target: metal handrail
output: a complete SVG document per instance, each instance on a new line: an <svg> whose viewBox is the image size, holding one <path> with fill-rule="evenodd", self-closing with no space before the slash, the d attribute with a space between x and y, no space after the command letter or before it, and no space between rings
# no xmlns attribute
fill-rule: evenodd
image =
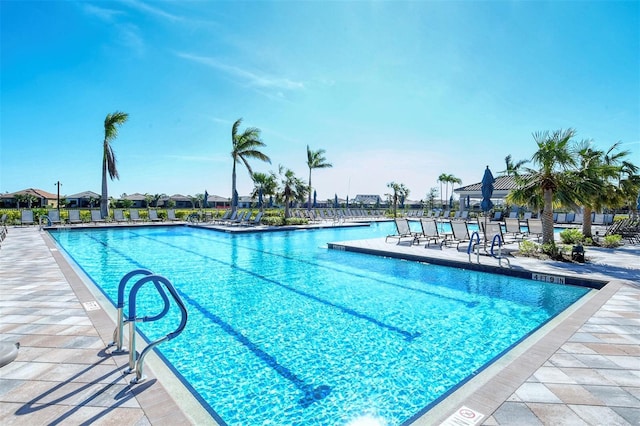
<svg viewBox="0 0 640 426"><path fill-rule="evenodd" d="M132 385L142 381L146 378L143 373L144 360L149 351L160 343L170 340L178 336L184 329L186 325L188 317L188 313L184 304L174 287L169 280L164 277L157 275L151 275L144 277L134 284L129 295L130 339L131 348L130 349L130 362L133 358L135 368L128 372L136 371L136 377L130 381ZM161 283L168 290L181 311L181 320L178 328L174 331L155 341L150 343L141 353L136 361L135 340L136 333L135 326L135 322L144 322L159 319L159 316L136 318L136 296L141 287L149 282L153 282L157 289Z"/></svg>
<svg viewBox="0 0 640 426"><path fill-rule="evenodd" d="M499 266L501 267L501 260L504 258L507 262L510 269L510 262L508 258L502 256L501 251L502 244L503 242L501 237L498 233L493 237L492 241L490 253L492 257L496 258L499 262ZM496 244L496 239L498 242L498 255L496 256L494 252L494 247Z"/></svg>
<svg viewBox="0 0 640 426"><path fill-rule="evenodd" d="M477 259L477 263L480 263L479 258L479 247L481 242L480 239L479 233L475 230L471 235L468 247L467 249L467 253L469 258L469 262L471 263L471 253L473 250L473 248L477 248L476 253ZM477 242L474 246L473 241L475 235Z"/></svg>
<svg viewBox="0 0 640 426"><path fill-rule="evenodd" d="M123 347L123 332L124 324L130 321L129 318L125 318L124 314L125 296L124 296L126 287L130 279L137 275L149 276L154 274L150 271L145 269L136 269L124 275L119 284L117 298L117 324L113 334L113 341L107 346L117 346L113 353L123 353L127 351ZM163 300L164 304L162 311L158 314L147 318L147 321L153 321L163 317L167 313L170 308L170 303L166 294L162 288L158 283L154 283ZM133 370L134 366L130 361L129 369Z"/></svg>

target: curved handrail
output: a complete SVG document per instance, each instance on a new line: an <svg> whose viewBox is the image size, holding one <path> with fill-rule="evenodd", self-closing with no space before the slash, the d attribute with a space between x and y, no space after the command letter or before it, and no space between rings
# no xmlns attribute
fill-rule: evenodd
<svg viewBox="0 0 640 426"><path fill-rule="evenodd" d="M469 243L467 250L467 253L469 257L469 262L471 262L471 251L472 253L474 247L478 247L481 243L479 233L475 230L471 235ZM476 252L477 258L477 263L479 263L479 248ZM475 235L477 243L474 246L473 241Z"/></svg>
<svg viewBox="0 0 640 426"><path fill-rule="evenodd" d="M157 275L149 275L137 281L132 288L129 297L129 313L132 324L138 321L151 321L157 319L156 317L144 317L139 320L136 316L136 308L135 303L137 294L142 286L151 281L158 288L161 283L169 292L178 306L181 312L181 320L176 330L155 341L150 343L141 353L135 365L136 377L130 382L134 384L144 380L143 371L143 366L144 360L148 352L160 343L170 340L178 336L185 329L188 318L188 312L182 300L169 280L164 277ZM133 342L131 351L135 358L135 345ZM131 340L135 343L135 332L132 332ZM135 329L132 326L131 330Z"/></svg>
<svg viewBox="0 0 640 426"><path fill-rule="evenodd" d="M154 274L150 271L145 269L135 269L124 275L120 282L118 287L117 302L116 306L117 310L117 325L113 335L113 340L108 346L116 345L115 353L120 353L124 352L123 345L123 331L124 323L131 321L132 316L129 311L129 318L124 318L125 295L124 295L126 287L130 279L137 275L141 275L150 276ZM164 304L162 311L156 315L150 317L146 317L145 321L153 321L162 318L170 310L170 303L166 294L160 284L154 281L155 286L163 300ZM133 368L132 364L129 368Z"/></svg>
<svg viewBox="0 0 640 426"><path fill-rule="evenodd" d="M492 241L490 253L492 257L496 258L499 262L499 266L501 266L501 260L504 259L506 260L510 269L510 262L507 258L502 256L501 252L501 248L503 244L503 242L502 237L498 234L497 234L493 237ZM496 244L496 240L499 242L497 243L498 249L498 254L497 256L494 252L494 248Z"/></svg>

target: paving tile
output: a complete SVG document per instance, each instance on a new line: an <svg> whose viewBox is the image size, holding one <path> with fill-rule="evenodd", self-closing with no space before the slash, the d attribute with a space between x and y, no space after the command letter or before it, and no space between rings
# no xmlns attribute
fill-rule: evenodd
<svg viewBox="0 0 640 426"><path fill-rule="evenodd" d="M562 371L574 380L578 384L603 385L614 385L616 384L607 379L594 370L586 368L561 368Z"/></svg>
<svg viewBox="0 0 640 426"><path fill-rule="evenodd" d="M591 426L583 420L572 410L564 404L550 404L528 403L528 405L531 410L540 420L545 425L557 425L586 426Z"/></svg>
<svg viewBox="0 0 640 426"><path fill-rule="evenodd" d="M563 402L552 392L543 384L539 383L525 383L517 389L515 393L522 401L527 402L535 402L558 403Z"/></svg>
<svg viewBox="0 0 640 426"><path fill-rule="evenodd" d="M616 369L597 369L596 372L605 378L609 380L619 386L624 387L640 387L640 370Z"/></svg>
<svg viewBox="0 0 640 426"><path fill-rule="evenodd" d="M564 372L558 368L554 367L540 367L534 374L534 375L538 381L546 384L549 383L570 383L568 384L577 383L573 379Z"/></svg>
<svg viewBox="0 0 640 426"><path fill-rule="evenodd" d="M601 355L577 354L573 356L578 360L590 368L615 368L619 366L606 357Z"/></svg>
<svg viewBox="0 0 640 426"><path fill-rule="evenodd" d="M499 425L510 425L533 426L542 426L543 424L540 420L525 403L506 402L500 406L500 407L492 416Z"/></svg>
<svg viewBox="0 0 640 426"><path fill-rule="evenodd" d="M574 356L575 355L564 353L556 353L550 357L549 363L556 367L569 367L583 368L587 367Z"/></svg>
<svg viewBox="0 0 640 426"><path fill-rule="evenodd" d="M584 388L599 399L603 401L607 406L614 407L640 407L640 400L639 400L631 394L619 387L615 386L604 386L584 385Z"/></svg>
<svg viewBox="0 0 640 426"><path fill-rule="evenodd" d="M574 405L569 405L569 408L573 410L580 418L590 425L624 426L631 424L621 416L609 407L603 406L582 405L576 404Z"/></svg>
<svg viewBox="0 0 640 426"><path fill-rule="evenodd" d="M553 384L546 383L546 387L552 392L565 404L585 404L597 406L605 405L604 402L597 398L581 385Z"/></svg>
<svg viewBox="0 0 640 426"><path fill-rule="evenodd" d="M640 425L640 408L636 407L611 407L612 410L622 417L631 425Z"/></svg>

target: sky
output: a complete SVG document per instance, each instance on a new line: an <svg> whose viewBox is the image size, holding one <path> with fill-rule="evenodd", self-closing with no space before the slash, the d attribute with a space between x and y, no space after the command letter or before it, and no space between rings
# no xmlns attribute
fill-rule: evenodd
<svg viewBox="0 0 640 426"><path fill-rule="evenodd" d="M431 188L439 189L438 176L450 173L467 185L479 182L487 165L496 176L505 169L505 158L530 159L536 149L533 133L574 127L577 140L590 140L602 150L619 141L633 162L640 165L640 1L202 1L1 1L0 6L1 79L0 112L0 194L34 187L56 194L58 181L62 195L101 190L102 148L105 116L118 110L130 114L113 143L120 180L109 181L109 195L116 197L126 193L231 195L231 127L241 117L241 128L258 127L271 164L249 159L254 172L276 172L281 164L307 182L306 148L323 149L332 168L313 170L312 183L319 199L389 193L388 182L404 183L412 200L424 199ZM245 167L239 163L237 182L239 195L247 195L254 185Z"/></svg>

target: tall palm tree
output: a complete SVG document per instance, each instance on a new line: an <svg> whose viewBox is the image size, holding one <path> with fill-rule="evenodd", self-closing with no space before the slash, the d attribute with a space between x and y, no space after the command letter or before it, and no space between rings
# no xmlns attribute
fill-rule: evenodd
<svg viewBox="0 0 640 426"><path fill-rule="evenodd" d="M570 203L576 199L572 184L575 184L568 179L567 171L575 169L576 165L571 149L572 139L575 135L575 130L570 128L566 130L538 132L532 134L539 150L532 155L531 162L539 168L529 170L530 175L525 178L525 186L532 188L536 187L542 192L543 206L542 218L543 230L542 244L554 243L553 210L554 197L557 197L560 203Z"/></svg>
<svg viewBox="0 0 640 426"><path fill-rule="evenodd" d="M438 178L437 180L440 184L440 204L439 208L442 208L443 204L442 189L442 184L448 181L448 176L446 173L442 173Z"/></svg>
<svg viewBox="0 0 640 426"><path fill-rule="evenodd" d="M111 180L115 179L119 179L119 176L116 164L116 158L111 144L118 135L118 127L125 123L128 118L128 114L117 110L116 112L107 114L104 123L103 159L102 168L102 188L100 205L101 215L103 219L109 216L109 206L107 180L107 172Z"/></svg>
<svg viewBox="0 0 640 426"><path fill-rule="evenodd" d="M320 149L316 151L311 150L307 144L307 165L309 169L308 192L308 204L307 209L310 210L311 206L312 187L311 180L311 174L313 169L326 168L331 168L332 164L327 162L324 156L325 151L324 149Z"/></svg>
<svg viewBox="0 0 640 426"><path fill-rule="evenodd" d="M276 175L272 171L269 174L257 172L253 174L254 189L250 196L253 198L258 198L261 191L263 197L276 195L277 185L277 179ZM264 208L264 201L260 207L262 211Z"/></svg>
<svg viewBox="0 0 640 426"><path fill-rule="evenodd" d="M452 192L452 197L453 195L453 190L454 184L462 185L462 180L459 178L451 174L451 175L448 176L448 182L446 182L451 184ZM448 190L447 193L447 200L449 200L448 195Z"/></svg>
<svg viewBox="0 0 640 426"><path fill-rule="evenodd" d="M278 198L285 204L285 219L290 217L290 209L289 205L291 201L300 199L304 200L304 196L306 195L306 186L300 178L296 177L293 171L280 165L279 167L280 183L280 191L278 194Z"/></svg>
<svg viewBox="0 0 640 426"><path fill-rule="evenodd" d="M389 194L393 207L393 218L397 217L397 205L399 200L408 197L410 191L405 185L401 183L397 183L392 181L386 185L393 191L393 194Z"/></svg>
<svg viewBox="0 0 640 426"><path fill-rule="evenodd" d="M512 160L512 156L510 154L505 157L505 161L506 169L498 173L501 175L512 176L518 176L520 170L522 166L530 160L520 160L514 163Z"/></svg>
<svg viewBox="0 0 640 426"><path fill-rule="evenodd" d="M237 209L236 188L236 165L238 161L242 161L247 169L251 177L253 175L253 171L248 161L249 158L253 158L270 163L270 158L258 149L267 145L260 139L260 129L252 127L246 128L242 133L238 133L239 127L242 121L241 117L232 125L232 148L231 155L233 159L232 182L232 189L231 193L232 201L232 210L234 213Z"/></svg>

